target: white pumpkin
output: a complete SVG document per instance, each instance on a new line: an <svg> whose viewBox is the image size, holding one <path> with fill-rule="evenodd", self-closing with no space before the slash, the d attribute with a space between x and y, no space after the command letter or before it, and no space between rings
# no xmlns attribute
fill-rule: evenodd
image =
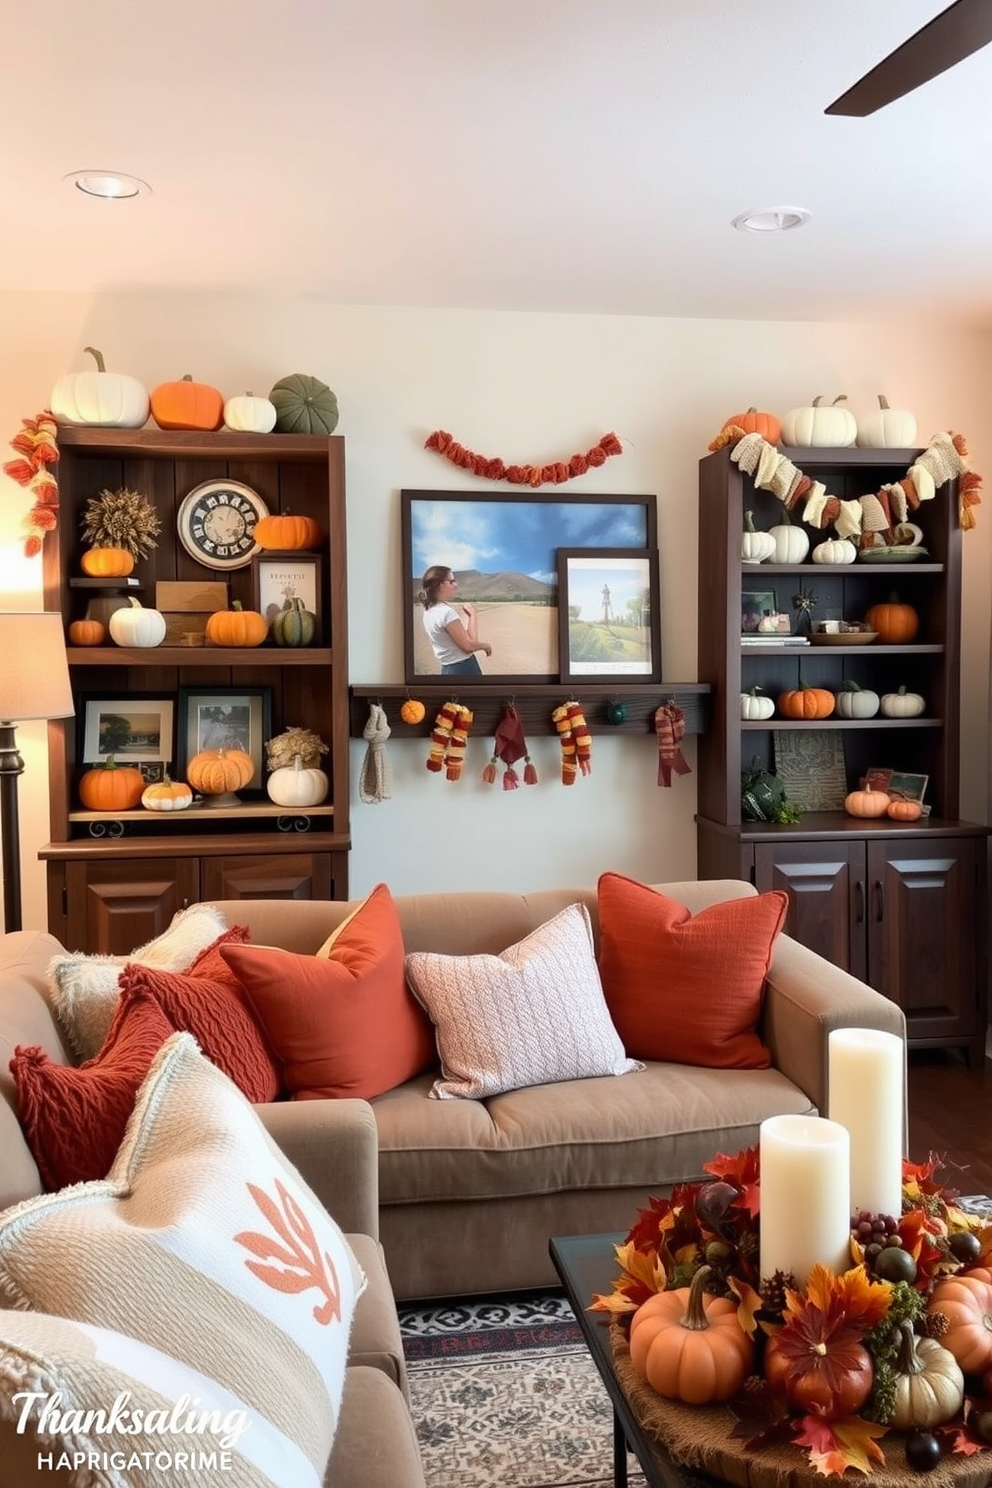
<svg viewBox="0 0 992 1488"><path fill-rule="evenodd" d="M268 398L255 396L249 391L242 395L235 396L227 400L224 405L223 415L225 427L235 431L265 433L272 432L278 415L275 406Z"/></svg>
<svg viewBox="0 0 992 1488"><path fill-rule="evenodd" d="M897 692L884 694L881 698L881 713L886 717L907 719L923 715L925 708L925 700L922 695L907 691L906 686L901 686Z"/></svg>
<svg viewBox="0 0 992 1488"><path fill-rule="evenodd" d="M873 718L880 710L880 696L871 689L862 688L852 680L848 680L836 694L836 716L850 720Z"/></svg>
<svg viewBox="0 0 992 1488"><path fill-rule="evenodd" d="M129 596L129 604L114 611L109 618L108 625L111 637L116 644L123 647L153 648L159 646L165 638L167 626L164 616L157 609L142 607L136 598Z"/></svg>
<svg viewBox="0 0 992 1488"><path fill-rule="evenodd" d="M865 448L898 449L909 449L915 447L917 435L917 421L914 414L908 410L890 408L885 395L878 395L879 409L863 417L858 421L857 446Z"/></svg>
<svg viewBox="0 0 992 1488"><path fill-rule="evenodd" d="M142 794L141 803L145 808L154 812L167 813L184 810L191 806L193 799L193 793L189 786L181 782L173 782L167 774L162 781L148 785Z"/></svg>
<svg viewBox="0 0 992 1488"><path fill-rule="evenodd" d="M144 425L149 415L149 393L135 377L106 372L102 352L92 347L85 347L85 351L95 358L98 370L65 375L56 382L49 401L50 408L58 424L127 428L138 428Z"/></svg>
<svg viewBox="0 0 992 1488"><path fill-rule="evenodd" d="M801 564L805 559L810 549L810 540L803 528L791 522L787 513L783 512L783 521L768 530L775 543L775 549L773 560L776 564Z"/></svg>
<svg viewBox="0 0 992 1488"><path fill-rule="evenodd" d="M813 563L829 565L845 565L853 563L857 556L857 547L847 539L840 538L826 540L813 548L811 556Z"/></svg>
<svg viewBox="0 0 992 1488"><path fill-rule="evenodd" d="M741 557L743 562L752 563L760 563L772 557L775 551L775 542L769 533L755 530L752 511L745 511L744 528L741 540Z"/></svg>
<svg viewBox="0 0 992 1488"><path fill-rule="evenodd" d="M773 716L775 709L774 701L770 697L762 696L760 687L755 686L745 693L740 693L740 718L745 721L758 721L767 719Z"/></svg>
<svg viewBox="0 0 992 1488"><path fill-rule="evenodd" d="M804 447L846 447L855 445L858 431L857 421L851 411L839 406L847 395L839 395L831 405L824 405L822 395L815 398L812 404L792 410L782 419L782 440L787 446Z"/></svg>
<svg viewBox="0 0 992 1488"><path fill-rule="evenodd" d="M301 756L296 754L292 765L279 768L272 772L267 782L267 794L276 804L293 809L304 809L321 803L326 797L329 787L329 781L326 773L318 768L303 765Z"/></svg>

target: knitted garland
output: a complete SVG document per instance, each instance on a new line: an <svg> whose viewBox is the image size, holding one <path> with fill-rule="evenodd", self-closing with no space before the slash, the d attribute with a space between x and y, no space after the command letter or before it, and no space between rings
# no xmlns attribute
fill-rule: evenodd
<svg viewBox="0 0 992 1488"><path fill-rule="evenodd" d="M453 700L444 704L436 717L431 736L431 742L426 767L430 772L439 773L444 770L447 781L456 781L461 777L468 737L473 719L473 711Z"/></svg>
<svg viewBox="0 0 992 1488"><path fill-rule="evenodd" d="M566 787L574 784L578 774L591 775L591 737L580 704L573 700L556 707L551 716L559 737L561 752L561 781Z"/></svg>
<svg viewBox="0 0 992 1488"><path fill-rule="evenodd" d="M48 467L57 464L59 455L56 439L57 426L51 412L44 410L33 419L22 419L22 430L9 442L20 458L3 464L3 471L19 484L31 490L35 496L35 504L23 520L28 533L24 548L25 556L34 557L40 552L45 534L56 529L59 505L57 478Z"/></svg>
<svg viewBox="0 0 992 1488"><path fill-rule="evenodd" d="M568 460L539 465L525 464L506 465L501 459L481 455L461 445L446 431L437 430L428 437L424 447L440 454L458 467L490 480L504 480L511 484L528 486L534 488L547 483L560 484L586 473L588 469L601 467L608 457L622 453L621 442L614 432L604 435L599 442L584 454L573 454Z"/></svg>

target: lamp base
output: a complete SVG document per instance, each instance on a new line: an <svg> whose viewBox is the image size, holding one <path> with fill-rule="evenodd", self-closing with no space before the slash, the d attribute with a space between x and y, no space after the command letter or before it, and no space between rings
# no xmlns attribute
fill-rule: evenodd
<svg viewBox="0 0 992 1488"><path fill-rule="evenodd" d="M4 721L0 723L0 838L2 842L2 857L4 904L4 928L7 933L20 930L22 926L20 856L18 800L18 779L24 768L24 762L16 747L16 724Z"/></svg>

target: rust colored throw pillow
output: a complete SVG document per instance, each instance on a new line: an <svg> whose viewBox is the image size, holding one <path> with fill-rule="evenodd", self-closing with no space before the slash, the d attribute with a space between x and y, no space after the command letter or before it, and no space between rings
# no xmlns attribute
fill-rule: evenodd
<svg viewBox="0 0 992 1488"><path fill-rule="evenodd" d="M238 926L228 930L203 950L186 973L172 973L134 963L127 966L118 980L122 990L140 988L156 999L174 1029L192 1033L204 1055L233 1080L250 1102L263 1103L275 1100L282 1090L280 1072L252 1010L243 987L222 954L222 947L242 944L248 938L248 927Z"/></svg>
<svg viewBox="0 0 992 1488"><path fill-rule="evenodd" d="M373 1097L400 1085L436 1062L436 1050L431 1023L406 986L402 932L392 895L381 883L343 924L320 955L312 956L250 945L222 944L219 952L245 988L271 1046L282 1063L285 1087L297 1097Z"/></svg>
<svg viewBox="0 0 992 1488"><path fill-rule="evenodd" d="M158 1051L175 1030L152 995L139 989L121 993L106 1041L98 1054L77 1068L52 1061L40 1046L17 1046L9 1065L16 1087L19 1120L47 1191L54 1191L71 1184L104 1178L114 1162L140 1088Z"/></svg>
<svg viewBox="0 0 992 1488"><path fill-rule="evenodd" d="M788 900L780 890L716 904L693 915L685 906L640 883L610 872L598 880L598 907L600 927L599 966L606 1000L621 1039L633 1057L720 1068L767 1068L772 1058L756 1032L773 945L784 921Z"/></svg>

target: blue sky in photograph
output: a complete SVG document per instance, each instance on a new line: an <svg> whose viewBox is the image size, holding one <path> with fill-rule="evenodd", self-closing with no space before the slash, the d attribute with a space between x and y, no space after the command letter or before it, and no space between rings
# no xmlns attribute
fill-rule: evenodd
<svg viewBox="0 0 992 1488"><path fill-rule="evenodd" d="M427 567L443 563L455 570L477 570L484 573L518 572L546 582L556 583L556 549L560 547L647 547L646 508L642 503L558 502L524 496L517 500L434 500L414 498L411 508L411 540L413 576L418 581Z"/></svg>
<svg viewBox="0 0 992 1488"><path fill-rule="evenodd" d="M599 565L595 560L569 560L568 602L580 607L580 619L587 622L600 621L603 616L603 588L608 585L613 617L626 617L628 603L641 597L649 587L649 571L646 561L632 560L628 569L623 560L613 558Z"/></svg>

